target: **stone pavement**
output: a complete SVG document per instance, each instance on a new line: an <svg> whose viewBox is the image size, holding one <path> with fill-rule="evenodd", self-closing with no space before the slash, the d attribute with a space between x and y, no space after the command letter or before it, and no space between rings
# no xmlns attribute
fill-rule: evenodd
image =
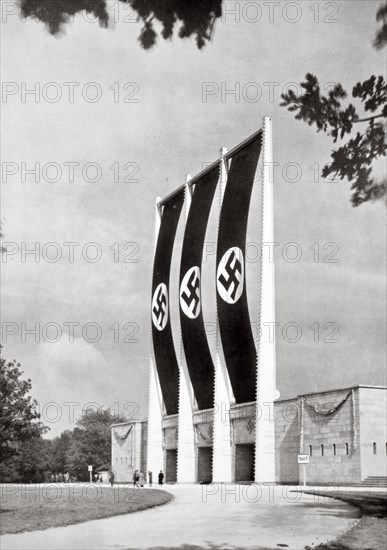
<svg viewBox="0 0 387 550"><path fill-rule="evenodd" d="M255 550L287 548L301 550L307 545L312 546L335 538L354 525L357 520L357 511L343 502L322 497L295 492L295 487L211 484L207 485L169 485L162 487L175 496L172 502L157 508L125 515L90 521L86 523L13 535L3 535L0 550L118 550L124 549L171 550L209 549L216 550Z"/></svg>

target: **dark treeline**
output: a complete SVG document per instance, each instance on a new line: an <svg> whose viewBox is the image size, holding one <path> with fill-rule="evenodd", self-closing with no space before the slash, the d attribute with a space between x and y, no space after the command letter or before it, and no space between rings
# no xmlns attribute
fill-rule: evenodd
<svg viewBox="0 0 387 550"><path fill-rule="evenodd" d="M22 378L23 373L19 362L0 357L0 482L32 483L64 480L64 476L81 481L89 480L88 465L92 465L94 472L99 469L109 469L111 458L111 424L126 421L125 417L116 415L109 409L86 409L78 420L74 429L65 431L59 436L51 440L42 438L49 430L41 421L38 403L30 394L32 387L31 380Z"/></svg>
<svg viewBox="0 0 387 550"><path fill-rule="evenodd" d="M65 431L53 439L44 439L41 435L32 437L25 441L20 441L17 445L17 452L2 462L0 474L0 482L26 483L59 482L65 481L67 473L70 480L79 481L89 481L88 465L93 465L94 473L100 469L110 469L111 455L111 424L126 420L113 415L110 410L101 410L91 410L85 411L74 429Z"/></svg>

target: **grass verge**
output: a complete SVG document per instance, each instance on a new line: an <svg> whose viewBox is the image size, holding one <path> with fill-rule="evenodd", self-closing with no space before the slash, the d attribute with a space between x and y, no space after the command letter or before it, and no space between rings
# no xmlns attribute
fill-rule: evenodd
<svg viewBox="0 0 387 550"><path fill-rule="evenodd" d="M63 484L29 485L9 484L0 487L1 510L0 534L40 530L79 523L143 510L164 504L172 500L173 496L165 491L154 489L143 489L127 485L101 486L94 484Z"/></svg>

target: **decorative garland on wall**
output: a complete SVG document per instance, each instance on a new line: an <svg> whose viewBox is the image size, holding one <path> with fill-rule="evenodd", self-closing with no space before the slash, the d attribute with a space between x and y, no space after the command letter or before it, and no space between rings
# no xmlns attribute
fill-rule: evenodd
<svg viewBox="0 0 387 550"><path fill-rule="evenodd" d="M203 434L198 425L195 425L195 440L197 444L199 440L199 435L204 441L209 442L207 441L212 441L213 437L213 429L211 423L208 430L208 434L207 436Z"/></svg>
<svg viewBox="0 0 387 550"><path fill-rule="evenodd" d="M351 395L351 390L339 403L330 408L326 408L329 403L326 404L321 406L321 408L309 402L304 398L306 404L314 410L317 414L326 415L330 415L337 411L347 400Z"/></svg>
<svg viewBox="0 0 387 550"><path fill-rule="evenodd" d="M334 414L351 396L352 412L352 446L355 451L357 447L357 434L356 415L355 394L352 388L345 397L338 403L332 407L326 408L329 403L319 407L310 402L304 397L301 398L300 415L300 454L304 454L304 404L308 405L316 413L324 416L328 416Z"/></svg>
<svg viewBox="0 0 387 550"><path fill-rule="evenodd" d="M114 434L117 440L122 441L126 440L126 439L131 431L133 427L133 425L131 425L125 433L121 435L119 433L118 434L114 428L113 432L114 430Z"/></svg>
<svg viewBox="0 0 387 550"><path fill-rule="evenodd" d="M255 431L256 426L255 419L249 418L246 423L245 426L246 429L249 434L251 435L252 432Z"/></svg>

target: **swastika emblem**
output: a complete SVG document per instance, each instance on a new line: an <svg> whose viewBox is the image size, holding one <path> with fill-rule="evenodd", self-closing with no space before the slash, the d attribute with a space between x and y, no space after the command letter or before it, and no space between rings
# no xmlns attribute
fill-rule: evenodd
<svg viewBox="0 0 387 550"><path fill-rule="evenodd" d="M165 327L167 323L168 319L168 291L166 286L164 283L160 283L155 290L152 301L152 321L157 330L162 331Z"/></svg>
<svg viewBox="0 0 387 550"><path fill-rule="evenodd" d="M218 293L225 302L232 304L236 303L239 299L243 291L244 281L244 263L243 254L240 248L236 247L232 247L224 254L218 266L217 273L217 285Z"/></svg>
<svg viewBox="0 0 387 550"><path fill-rule="evenodd" d="M200 288L200 268L196 266L189 269L186 273L182 281L180 288L180 305L182 310L188 318L195 319L199 314L201 309Z"/></svg>

